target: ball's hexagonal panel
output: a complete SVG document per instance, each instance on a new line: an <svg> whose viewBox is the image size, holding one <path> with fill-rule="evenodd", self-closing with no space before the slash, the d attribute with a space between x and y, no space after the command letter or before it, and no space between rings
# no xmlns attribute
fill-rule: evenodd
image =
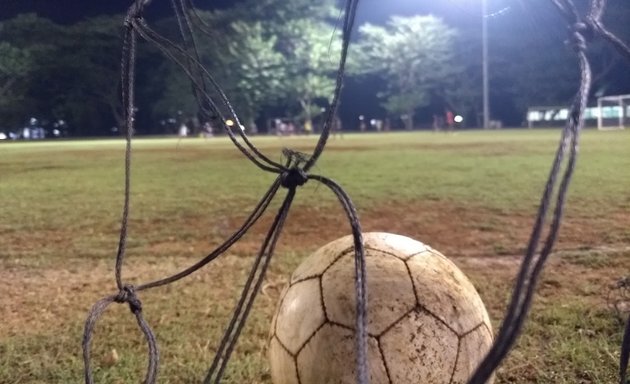
<svg viewBox="0 0 630 384"><path fill-rule="evenodd" d="M300 352L297 357L297 365L300 383L305 384L356 384L356 366L355 339L353 331L327 323L313 336ZM376 340L370 337L368 341L368 347L369 375L371 384L390 384ZM273 381L278 384L284 384L283 382Z"/></svg>
<svg viewBox="0 0 630 384"><path fill-rule="evenodd" d="M468 380L488 352L493 342L493 337L489 329L484 325L480 326L460 339L459 354L451 384L466 384ZM486 384L491 384L495 381L492 377Z"/></svg>
<svg viewBox="0 0 630 384"><path fill-rule="evenodd" d="M433 316L422 310L414 310L398 322L379 339L392 383L397 384L428 383L433 384L449 384L456 361L458 348L458 336Z"/></svg>
<svg viewBox="0 0 630 384"><path fill-rule="evenodd" d="M279 312L279 307L277 307L275 312L272 318L269 336L270 339L275 335L277 319ZM289 289L290 289L290 285L285 287L282 291L280 295L279 304L281 305L283 299L286 295Z"/></svg>
<svg viewBox="0 0 630 384"><path fill-rule="evenodd" d="M304 260L293 273L291 279L291 284L301 280L320 275L338 258L345 252L349 252L353 250L353 241L351 236L347 236L336 240L318 249Z"/></svg>
<svg viewBox="0 0 630 384"><path fill-rule="evenodd" d="M387 233L378 232L364 233L364 246L382 251L388 253L405 260L416 254L426 251L429 247L418 241L405 236Z"/></svg>
<svg viewBox="0 0 630 384"><path fill-rule="evenodd" d="M407 264L411 273L419 303L450 326L458 335L462 335L476 327L479 323L488 322L488 314L480 297L472 284L458 267L436 251L427 251L414 256L407 260Z"/></svg>
<svg viewBox="0 0 630 384"><path fill-rule="evenodd" d="M321 275L326 269L331 264L342 254L346 252L354 252L354 241L352 236L349 235L338 239L322 247L316 251L306 259L302 263L294 272L291 279L291 283L307 278ZM430 248L418 241L404 236L379 232L363 233L364 246L392 254L404 260L411 256L427 250Z"/></svg>
<svg viewBox="0 0 630 384"><path fill-rule="evenodd" d="M268 357L271 362L270 367L271 375L273 383L294 384L299 384L294 357L289 354L282 346L276 337L273 337L269 344Z"/></svg>
<svg viewBox="0 0 630 384"><path fill-rule="evenodd" d="M367 290L368 294L368 333L375 336L379 335L388 327L416 306L416 301L411 280L404 262L391 255L370 249L366 249ZM354 254L347 254L335 262L325 273L322 277L322 294L327 317L330 321L354 328L356 323L356 304Z"/></svg>
<svg viewBox="0 0 630 384"><path fill-rule="evenodd" d="M312 278L292 285L281 300L281 303L277 311L277 317L275 325L275 334L282 343L292 354L296 354L308 339L325 321L325 317L323 309L319 282L319 278Z"/></svg>

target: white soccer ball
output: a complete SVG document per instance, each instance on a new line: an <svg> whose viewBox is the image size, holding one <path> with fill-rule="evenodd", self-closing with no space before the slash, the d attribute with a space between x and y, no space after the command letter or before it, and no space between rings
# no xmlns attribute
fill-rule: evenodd
<svg viewBox="0 0 630 384"><path fill-rule="evenodd" d="M364 238L366 260L368 295L368 353L370 384L453 384L465 383L491 346L493 337L491 324L482 300L469 280L451 261L435 250L417 241L403 236L385 233L365 233ZM273 320L270 334L269 353L272 380L276 384L356 384L355 330L354 250L352 236L346 236L324 246L308 257L293 273L289 287L283 292Z"/></svg>

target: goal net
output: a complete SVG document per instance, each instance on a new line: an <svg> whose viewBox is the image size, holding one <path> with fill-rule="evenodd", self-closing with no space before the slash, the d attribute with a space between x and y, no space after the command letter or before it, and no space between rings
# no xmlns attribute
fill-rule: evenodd
<svg viewBox="0 0 630 384"><path fill-rule="evenodd" d="M598 98L598 106L596 111L597 115L597 125L599 130L606 130L623 129L626 127L630 127L630 95L616 95L614 96L606 96Z"/></svg>

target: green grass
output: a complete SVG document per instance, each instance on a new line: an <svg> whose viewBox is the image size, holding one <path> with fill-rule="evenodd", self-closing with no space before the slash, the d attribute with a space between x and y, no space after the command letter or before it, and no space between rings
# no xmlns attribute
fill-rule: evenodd
<svg viewBox="0 0 630 384"><path fill-rule="evenodd" d="M519 350L513 355L511 363L503 369L502 378L507 382L519 383L523 382L569 384L580 383L612 383L617 381L619 347L621 340L619 333L611 331L620 327L608 312L595 309L579 303L569 302L561 307L535 306L525 333L519 343Z"/></svg>
<svg viewBox="0 0 630 384"><path fill-rule="evenodd" d="M405 134L352 136L347 134L344 140L331 141L329 152L325 153L314 171L337 179L361 204L388 197L450 199L496 208L528 209L537 202L558 138L557 131L491 132L493 133L463 132L454 137L428 134ZM246 161L224 140L136 140L133 173L137 209L150 210L155 202L160 202L160 213L171 213L187 207L194 212L196 204L222 205L254 202L272 179ZM123 153L123 141L104 142L32 143L2 145L0 168L4 180L0 192L10 203L7 213L10 218L24 215L23 204L33 207L33 215L54 209L49 200L56 199L83 203L77 213L91 212L95 205L100 209L118 209L120 200ZM603 206L626 207L629 201L624 194L630 182L622 177L622 170L630 165L630 156L624 156L625 139L629 136L624 132L586 132L583 139L580 158L571 196L575 209L586 209ZM273 138L260 138L257 142L270 157L280 161L279 146L288 146L305 151L313 146L314 139L289 138L284 140ZM183 194L188 194L194 205L179 203ZM317 190L318 199L329 195ZM75 222L68 215L67 222Z"/></svg>
<svg viewBox="0 0 630 384"><path fill-rule="evenodd" d="M123 198L124 141L120 140L15 143L0 143L0 291L7 290L0 302L0 318L7 320L0 327L0 383L65 383L81 381L80 337L87 309L101 296L114 292L113 269ZM403 231L450 253L479 288L498 326L517 265L516 259L503 269L476 264L465 257L472 253L499 262L520 253L525 244L559 137L557 130L460 132L455 135L408 133L373 135L348 135L333 140L312 172L336 179L351 195L368 227ZM517 348L499 372L498 383L612 383L616 371L614 363L621 330L605 302L603 288L630 267L629 242L630 177L626 177L630 156L627 150L630 132L588 132L584 133L559 247L565 249L549 268L529 323ZM237 227L274 179L244 159L227 139L139 139L134 141L130 231L126 281L144 281L174 272L206 254ZM169 287L141 294L149 321L156 330L162 350L161 382L196 382L203 376L265 227L260 226L226 257L197 276ZM264 348L270 317L283 282L309 251L348 231L335 197L324 186L309 182L300 191L277 257L269 274L270 290L259 298L224 383L270 383ZM93 352L99 382L137 382L144 372L146 350L127 308L115 305L98 326ZM315 144L315 137L255 137L254 142L270 157L279 161L282 146L308 152ZM117 363L106 362L113 348L119 356Z"/></svg>

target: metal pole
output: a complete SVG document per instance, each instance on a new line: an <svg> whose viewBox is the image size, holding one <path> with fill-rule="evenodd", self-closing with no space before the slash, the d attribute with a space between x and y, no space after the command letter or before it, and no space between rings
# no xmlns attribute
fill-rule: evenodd
<svg viewBox="0 0 630 384"><path fill-rule="evenodd" d="M487 16L488 12L487 0L482 0L482 55L483 99L483 129L489 129L490 123L489 87L488 60L488 33Z"/></svg>

